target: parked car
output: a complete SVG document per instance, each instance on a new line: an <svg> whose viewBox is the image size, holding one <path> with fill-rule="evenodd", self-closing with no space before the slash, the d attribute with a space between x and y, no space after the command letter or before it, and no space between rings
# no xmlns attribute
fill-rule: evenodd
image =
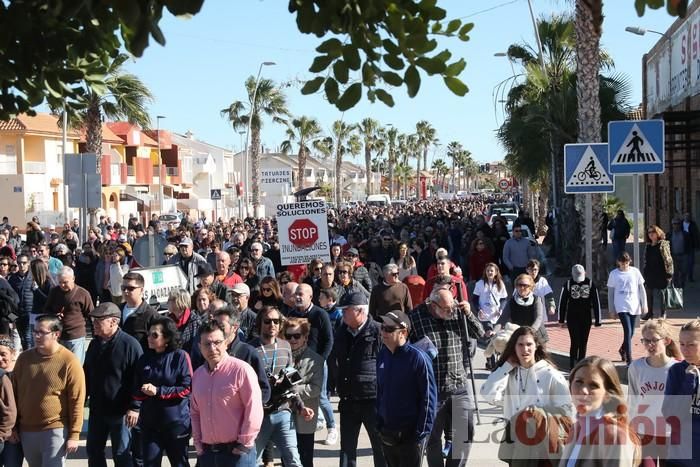
<svg viewBox="0 0 700 467"><path fill-rule="evenodd" d="M513 202L507 203L495 203L490 205L487 212L487 222L490 222L493 215L513 214L517 217L520 210L518 204Z"/></svg>

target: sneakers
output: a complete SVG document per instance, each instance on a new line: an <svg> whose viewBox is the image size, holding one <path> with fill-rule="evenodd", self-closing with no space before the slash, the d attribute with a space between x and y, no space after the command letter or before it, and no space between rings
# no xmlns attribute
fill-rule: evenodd
<svg viewBox="0 0 700 467"><path fill-rule="evenodd" d="M448 440L446 440L444 446L443 451L442 449L442 454L444 458L448 458L448 455L449 457L452 446L452 442Z"/></svg>
<svg viewBox="0 0 700 467"><path fill-rule="evenodd" d="M325 421L319 419L317 422L316 428L315 431L321 431L325 429L326 427Z"/></svg>
<svg viewBox="0 0 700 467"><path fill-rule="evenodd" d="M327 436L324 442L325 445L331 446L336 444L338 440L338 433L336 429L334 428L329 428L328 431Z"/></svg>

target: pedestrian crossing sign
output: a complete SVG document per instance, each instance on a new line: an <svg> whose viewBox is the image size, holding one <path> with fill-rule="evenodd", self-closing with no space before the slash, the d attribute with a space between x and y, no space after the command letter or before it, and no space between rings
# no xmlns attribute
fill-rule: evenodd
<svg viewBox="0 0 700 467"><path fill-rule="evenodd" d="M639 120L635 121L610 121L608 127L610 172L617 174L656 174L664 172L665 163L664 144L665 146L664 125L664 120Z"/></svg>
<svg viewBox="0 0 700 467"><path fill-rule="evenodd" d="M601 193L613 192L615 188L614 177L610 172L608 162L608 145L603 143L581 143L579 144L566 144L564 151L565 158L564 177L565 182L564 189L565 193L570 194Z"/></svg>

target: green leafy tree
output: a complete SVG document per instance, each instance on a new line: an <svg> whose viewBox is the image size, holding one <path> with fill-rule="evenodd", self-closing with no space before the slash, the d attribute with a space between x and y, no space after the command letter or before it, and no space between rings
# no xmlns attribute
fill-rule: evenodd
<svg viewBox="0 0 700 467"><path fill-rule="evenodd" d="M304 189L305 170L308 157L310 153L310 145L321 136L322 132L321 128L317 120L311 117L301 116L292 120L286 131L288 139L282 142L281 147L282 152L286 154L291 152L294 144L298 144L298 190Z"/></svg>
<svg viewBox="0 0 700 467"><path fill-rule="evenodd" d="M259 204L260 144L261 140L260 136L264 118L270 118L274 123L287 124L286 118L289 114L286 97L279 87L270 79L260 79L256 90L256 77L250 76L245 83L248 101L235 101L220 112L223 117L230 121L234 130L238 131L247 129L250 117L250 128L251 136L250 153L251 175L252 201L253 207L257 211Z"/></svg>

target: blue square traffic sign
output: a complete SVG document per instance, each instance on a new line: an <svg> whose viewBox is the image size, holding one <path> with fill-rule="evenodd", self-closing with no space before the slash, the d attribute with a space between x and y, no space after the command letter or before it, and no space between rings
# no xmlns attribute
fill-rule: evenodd
<svg viewBox="0 0 700 467"><path fill-rule="evenodd" d="M608 163L608 145L603 143L580 143L578 144L566 144L564 150L565 159L564 176L564 191L568 194L603 193L615 191L614 175L610 174Z"/></svg>
<svg viewBox="0 0 700 467"><path fill-rule="evenodd" d="M658 174L664 172L665 162L664 146L665 148L664 120L629 120L627 121L611 121L608 125L609 154L610 172L616 174Z"/></svg>

